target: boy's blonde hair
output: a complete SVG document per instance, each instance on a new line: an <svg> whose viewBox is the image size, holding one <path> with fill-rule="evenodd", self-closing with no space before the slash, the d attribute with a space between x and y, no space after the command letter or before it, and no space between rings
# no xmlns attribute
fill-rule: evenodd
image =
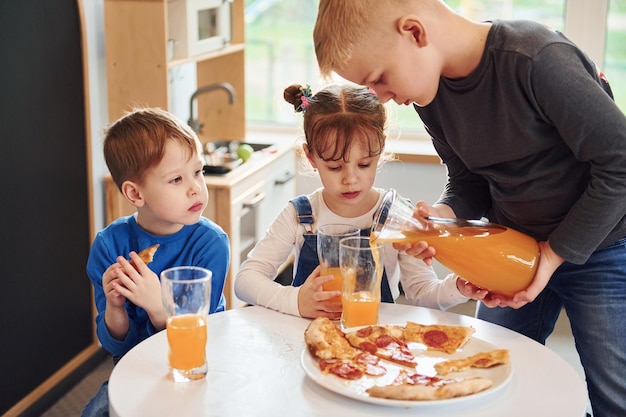
<svg viewBox="0 0 626 417"><path fill-rule="evenodd" d="M321 75L328 78L333 71L343 67L350 59L356 47L363 47L369 42L384 42L384 37L380 36L380 31L385 29L392 30L394 21L403 14L431 9L439 0L320 0L317 18L313 33L315 51Z"/></svg>
<svg viewBox="0 0 626 417"><path fill-rule="evenodd" d="M164 156L165 146L168 140L173 140L182 145L188 152L189 157L201 152L199 140L191 128L172 114L157 108L136 108L126 114L105 129L104 150L104 157L114 182L120 190L124 181L141 181L143 175L148 168L160 162Z"/></svg>

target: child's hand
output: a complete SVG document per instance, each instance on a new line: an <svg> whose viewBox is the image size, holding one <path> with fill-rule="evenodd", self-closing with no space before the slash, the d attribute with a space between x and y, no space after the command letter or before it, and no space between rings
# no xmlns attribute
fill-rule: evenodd
<svg viewBox="0 0 626 417"><path fill-rule="evenodd" d="M426 265L432 266L433 262L433 257L437 254L434 248L428 245L428 243L424 241L420 241L415 243L408 243L402 244L396 243L392 245L397 251L402 251L415 258L423 260ZM425 218L429 216L454 218L456 217L451 208L443 204L432 206L423 201L419 201L416 205L412 216L422 223L425 223Z"/></svg>
<svg viewBox="0 0 626 417"><path fill-rule="evenodd" d="M137 269L127 260L121 256L117 259L120 266L118 274L119 281L113 283L115 290L139 307L143 308L148 314L155 328L160 329L165 327L166 316L161 297L161 287L160 282L157 276L135 252L131 252L130 257Z"/></svg>
<svg viewBox="0 0 626 417"><path fill-rule="evenodd" d="M122 267L117 263L116 263L107 268L102 277L102 281L103 289L106 299L107 305L116 308L123 308L126 298L117 291L116 286L120 285L118 275L118 270Z"/></svg>
<svg viewBox="0 0 626 417"><path fill-rule="evenodd" d="M485 289L478 287L471 283L465 280L460 277L457 277L456 285L458 290L463 296L479 301L485 300L486 304L489 300L489 291ZM487 298L487 300L484 299Z"/></svg>
<svg viewBox="0 0 626 417"><path fill-rule="evenodd" d="M331 319L340 318L342 308L341 301L329 301L335 297L341 297L341 291L323 291L322 284L332 281L333 275L320 276L320 267L318 266L307 278L303 285L299 288L298 295L298 307L301 316L307 318L327 317Z"/></svg>

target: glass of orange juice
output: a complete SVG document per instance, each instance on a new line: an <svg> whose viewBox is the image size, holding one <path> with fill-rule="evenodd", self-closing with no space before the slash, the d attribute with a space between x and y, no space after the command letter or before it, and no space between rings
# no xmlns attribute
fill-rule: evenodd
<svg viewBox="0 0 626 417"><path fill-rule="evenodd" d="M344 329L359 326L378 324L378 313L382 295L380 290L383 270L383 244L379 242L371 243L369 237L358 236L345 238L340 241L340 248L339 252L340 266L343 281L342 286L342 309L341 324Z"/></svg>
<svg viewBox="0 0 626 417"><path fill-rule="evenodd" d="M321 275L333 275L334 280L323 284L324 291L342 291L342 279L339 262L339 244L340 240L346 237L359 236L360 232L359 228L352 225L344 224L329 224L318 227L317 232L317 250L319 261L321 268ZM330 300L340 302L342 297L337 297Z"/></svg>
<svg viewBox="0 0 626 417"><path fill-rule="evenodd" d="M200 267L184 266L167 269L161 272L162 301L167 315L166 329L169 349L168 359L171 375L176 382L184 382L204 378L208 370L206 357L207 327L206 323L210 305L212 271Z"/></svg>

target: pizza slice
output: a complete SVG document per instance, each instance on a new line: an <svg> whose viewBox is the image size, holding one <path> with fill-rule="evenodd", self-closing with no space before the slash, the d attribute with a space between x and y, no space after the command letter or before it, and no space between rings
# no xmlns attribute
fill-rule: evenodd
<svg viewBox="0 0 626 417"><path fill-rule="evenodd" d="M416 359L404 340L404 330L402 326L384 325L366 326L365 327L346 333L346 337L352 346L361 350L368 352L381 358L401 365L415 368L418 365Z"/></svg>
<svg viewBox="0 0 626 417"><path fill-rule="evenodd" d="M155 254L157 250L160 245L156 244L144 249L138 253L138 256L143 260L146 265L152 262ZM132 260L130 262L133 266L136 270L138 268L137 267Z"/></svg>
<svg viewBox="0 0 626 417"><path fill-rule="evenodd" d="M402 369L397 377L391 384L382 386L377 385L369 388L365 391L372 397L384 398L398 400L418 401L439 400L471 395L486 390L494 384L491 380L479 377L467 379L444 379L422 375L417 373L410 373Z"/></svg>
<svg viewBox="0 0 626 417"><path fill-rule="evenodd" d="M406 343L416 342L424 344L430 350L442 351L450 354L454 352L468 341L475 330L470 326L442 325L437 324L431 325L424 325L408 321L406 324L404 335Z"/></svg>
<svg viewBox="0 0 626 417"><path fill-rule="evenodd" d="M349 343L344 334L330 319L320 317L315 319L308 325L304 335L306 344L308 349L315 357L326 360L339 359L346 359L351 360L360 352Z"/></svg>
<svg viewBox="0 0 626 417"><path fill-rule="evenodd" d="M456 359L440 362L434 365L436 372L440 375L445 375L452 372L457 372L464 371L470 368L487 368L498 365L509 363L510 358L509 351L505 349L499 349L485 352L481 352L466 358Z"/></svg>

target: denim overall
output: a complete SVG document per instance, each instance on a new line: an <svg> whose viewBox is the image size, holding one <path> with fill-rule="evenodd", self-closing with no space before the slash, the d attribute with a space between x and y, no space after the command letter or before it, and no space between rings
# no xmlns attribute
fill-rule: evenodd
<svg viewBox="0 0 626 417"><path fill-rule="evenodd" d="M298 261L296 275L293 281L292 285L297 287L302 285L315 268L319 265L319 261L317 253L317 234L312 232L312 225L314 222L314 218L309 200L305 195L301 195L290 201L294 205L299 222L305 229L303 245L301 249ZM393 298L385 271L383 269L383 275L381 283L381 302L394 303ZM360 231L362 236L369 236L370 229L364 229Z"/></svg>

